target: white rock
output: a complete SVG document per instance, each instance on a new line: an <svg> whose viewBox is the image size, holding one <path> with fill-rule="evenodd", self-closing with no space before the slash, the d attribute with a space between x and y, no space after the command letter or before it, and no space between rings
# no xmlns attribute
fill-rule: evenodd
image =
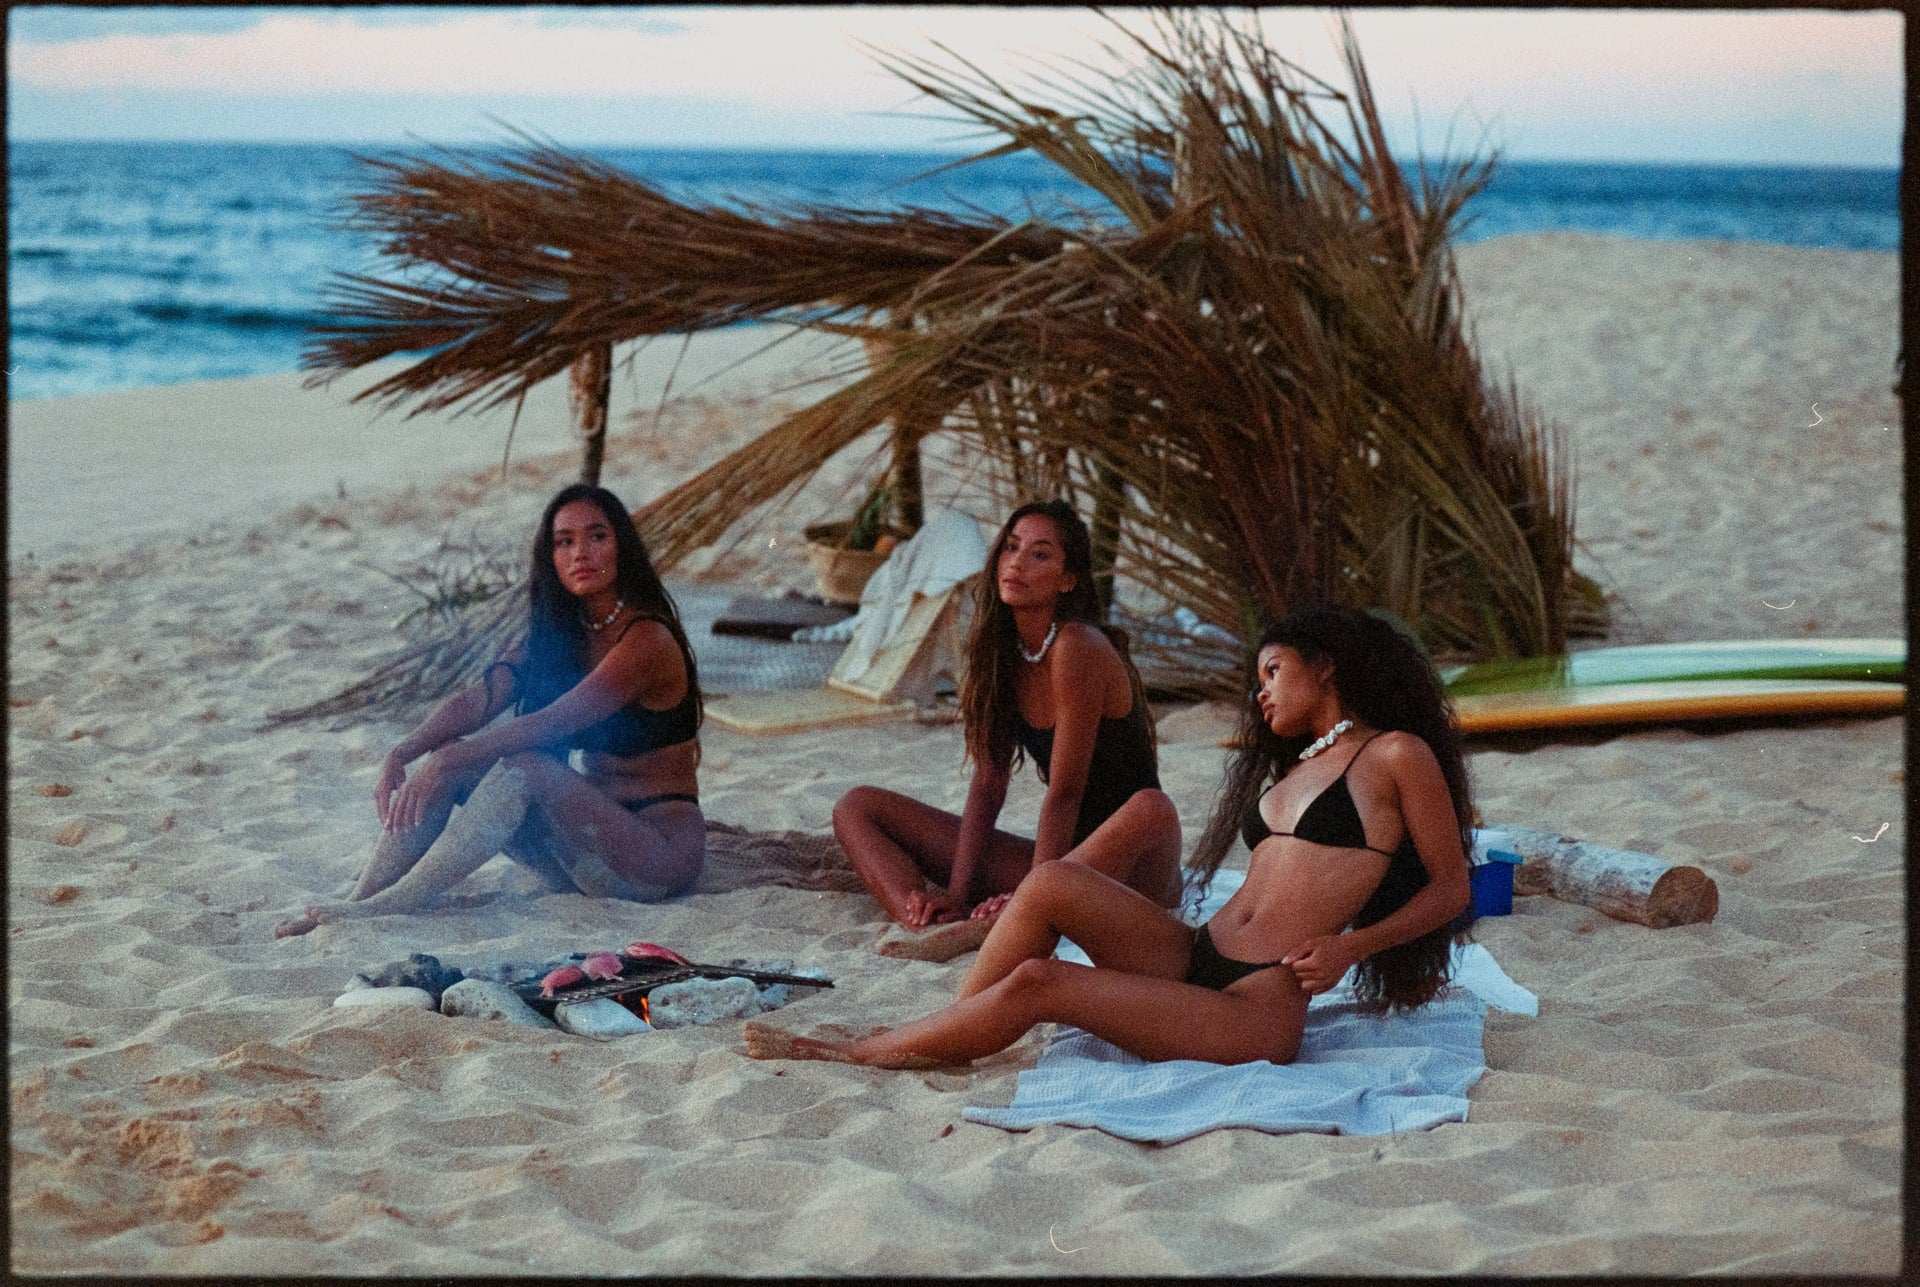
<svg viewBox="0 0 1920 1287"><path fill-rule="evenodd" d="M376 1008L414 1008L430 1011L434 1009L433 998L425 990L413 987L360 987L347 991L335 999L335 1008L367 1007Z"/></svg>
<svg viewBox="0 0 1920 1287"><path fill-rule="evenodd" d="M752 981L737 976L719 979L695 979L656 988L648 994L649 1013L654 1027L664 1029L726 1021L757 1013L761 1010L760 993Z"/></svg>
<svg viewBox="0 0 1920 1287"><path fill-rule="evenodd" d="M469 978L451 986L442 994L440 1012L446 1015L488 1021L503 1021L517 1026L551 1028L556 1025L534 1010L512 989L502 984L480 979Z"/></svg>
<svg viewBox="0 0 1920 1287"><path fill-rule="evenodd" d="M652 1031L648 1023L611 998L599 998L589 1001L557 1005L554 1016L555 1022L560 1029L574 1034L606 1040Z"/></svg>

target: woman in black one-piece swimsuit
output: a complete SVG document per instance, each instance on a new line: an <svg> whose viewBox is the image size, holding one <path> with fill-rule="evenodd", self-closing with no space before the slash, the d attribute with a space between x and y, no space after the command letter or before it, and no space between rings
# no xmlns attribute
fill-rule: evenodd
<svg viewBox="0 0 1920 1287"><path fill-rule="evenodd" d="M1143 686L1125 651L1125 635L1101 626L1087 529L1069 505L1057 500L1020 506L1009 518L992 546L979 586L961 694L966 750L975 767L964 809L959 816L885 789L859 786L834 808L835 833L868 888L896 921L912 929L970 918L979 923L945 937L953 955L979 944L991 919L1028 875L1064 857L1103 873L1159 905L1171 906L1179 895L1180 827L1172 801L1159 788L1153 732ZM1033 840L994 829L1012 774L1022 754L1032 759L1047 789Z"/></svg>
<svg viewBox="0 0 1920 1287"><path fill-rule="evenodd" d="M528 635L472 687L452 697L386 756L373 794L384 832L371 860L345 902L315 905L275 928L276 936L303 934L329 921L415 911L501 852L535 870L552 888L634 900L659 900L689 887L699 875L705 853L705 826L697 795L701 701L695 660L677 613L624 506L606 489L575 483L550 501L536 534L531 561ZM584 753L578 771L567 762L574 750ZM494 723L513 704L516 717Z"/></svg>
<svg viewBox="0 0 1920 1287"><path fill-rule="evenodd" d="M1052 863L1024 881L986 940L951 1006L924 1019L859 1041L823 1041L749 1023L747 1049L754 1057L825 1059L893 1067L961 1063L1004 1049L1040 1022L1070 1023L1144 1058L1288 1062L1299 1050L1309 996L1332 988L1355 966L1355 993L1363 1006L1378 1011L1423 1005L1445 981L1450 950L1468 903L1466 819L1472 817L1464 763L1437 675L1414 643L1386 620L1345 609L1313 608L1294 612L1264 632L1256 655L1256 688L1221 800L1193 858L1197 886L1209 883L1237 832L1252 848L1246 882L1206 925L1191 929L1166 909L1084 864ZM1050 959L1063 934L1086 951L1093 968Z"/></svg>

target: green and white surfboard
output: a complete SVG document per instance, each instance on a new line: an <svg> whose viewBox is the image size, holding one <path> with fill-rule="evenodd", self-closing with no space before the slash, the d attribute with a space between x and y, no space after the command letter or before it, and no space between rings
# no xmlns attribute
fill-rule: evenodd
<svg viewBox="0 0 1920 1287"><path fill-rule="evenodd" d="M1898 711L1904 703L1905 640L1846 638L1832 639L1722 641L1605 647L1559 656L1481 663L1442 671L1461 729L1468 732L1679 720Z"/></svg>

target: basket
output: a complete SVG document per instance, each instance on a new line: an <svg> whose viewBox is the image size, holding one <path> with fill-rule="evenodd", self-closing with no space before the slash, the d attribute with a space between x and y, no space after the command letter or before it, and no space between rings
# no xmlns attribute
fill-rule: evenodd
<svg viewBox="0 0 1920 1287"><path fill-rule="evenodd" d="M858 604L865 583L887 559L892 551L858 550L846 549L841 545L854 524L849 519L810 525L804 529L808 558L815 574L819 595L830 602ZM908 539L909 534L895 528L888 528L884 532L899 541Z"/></svg>

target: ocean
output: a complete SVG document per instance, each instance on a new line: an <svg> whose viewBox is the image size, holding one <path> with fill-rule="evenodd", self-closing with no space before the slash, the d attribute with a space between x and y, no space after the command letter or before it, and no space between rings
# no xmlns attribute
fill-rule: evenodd
<svg viewBox="0 0 1920 1287"><path fill-rule="evenodd" d="M321 145L154 144L14 141L9 144L9 399L32 399L296 370L305 332L317 319L321 287L333 273L381 271L365 237L338 227L345 197L362 179L351 149ZM1460 240L1560 229L1646 238L1697 238L1898 252L1897 170L1503 161L1487 189L1469 207ZM819 203L866 208L905 204L1010 215L1095 204L1037 158L1016 155L908 182L951 158L930 154L632 149L593 154L691 200ZM380 147L379 156L418 150Z"/></svg>

